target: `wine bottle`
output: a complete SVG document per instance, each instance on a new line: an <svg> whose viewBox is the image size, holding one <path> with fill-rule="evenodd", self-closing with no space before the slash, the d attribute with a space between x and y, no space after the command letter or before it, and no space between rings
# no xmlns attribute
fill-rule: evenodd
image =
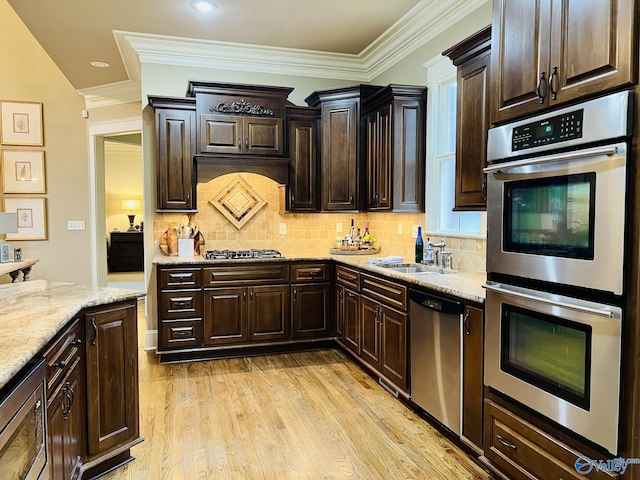
<svg viewBox="0 0 640 480"><path fill-rule="evenodd" d="M423 250L424 248L422 236L421 225L419 225L415 244L415 262L418 263L422 263L423 259Z"/></svg>

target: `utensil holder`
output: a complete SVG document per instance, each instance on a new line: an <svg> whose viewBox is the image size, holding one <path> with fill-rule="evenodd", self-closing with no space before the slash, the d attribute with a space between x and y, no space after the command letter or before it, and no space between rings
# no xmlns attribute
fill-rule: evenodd
<svg viewBox="0 0 640 480"><path fill-rule="evenodd" d="M178 257L194 257L194 239L178 239Z"/></svg>

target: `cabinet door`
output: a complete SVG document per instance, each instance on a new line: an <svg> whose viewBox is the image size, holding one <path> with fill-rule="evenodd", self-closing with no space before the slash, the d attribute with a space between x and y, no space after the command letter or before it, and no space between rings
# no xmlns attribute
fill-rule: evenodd
<svg viewBox="0 0 640 480"><path fill-rule="evenodd" d="M195 153L196 131L195 111L160 109L156 112L158 150L157 155L157 205L158 211L196 211L196 183L193 157Z"/></svg>
<svg viewBox="0 0 640 480"><path fill-rule="evenodd" d="M219 288L204 291L204 315L203 324L205 345L221 345L245 342L250 338L247 327L248 293L247 288L239 287Z"/></svg>
<svg viewBox="0 0 640 480"><path fill-rule="evenodd" d="M277 285L273 286L264 286L248 287L249 305L249 341L263 341L282 340L287 339L289 335L290 315L290 306L289 285Z"/></svg>
<svg viewBox="0 0 640 480"><path fill-rule="evenodd" d="M590 94L596 94L615 87L634 84L637 78L637 68L634 61L638 42L634 38L635 5L633 0L553 0L552 11L550 74L550 105L562 103Z"/></svg>
<svg viewBox="0 0 640 480"><path fill-rule="evenodd" d="M302 338L311 337L316 338L326 336L330 334L332 330L329 323L330 287L329 283L318 284L292 285L292 320L293 330L292 334L293 338Z"/></svg>
<svg viewBox="0 0 640 480"><path fill-rule="evenodd" d="M336 331L336 334L339 339L344 340L344 333L345 301L346 289L340 285L336 285L335 296L336 294L336 310L335 319L336 323L335 327Z"/></svg>
<svg viewBox="0 0 640 480"><path fill-rule="evenodd" d="M243 153L259 155L280 156L284 154L284 149L283 140L284 136L283 127L283 120L279 118L251 117L243 117L244 146Z"/></svg>
<svg viewBox="0 0 640 480"><path fill-rule="evenodd" d="M353 210L357 208L358 188L358 166L359 100L355 99L330 101L322 103L322 210L330 211Z"/></svg>
<svg viewBox="0 0 640 480"><path fill-rule="evenodd" d="M367 210L387 210L391 208L391 195L392 173L391 169L393 140L392 133L392 107L390 104L382 107L368 116L366 120L367 138L367 186Z"/></svg>
<svg viewBox="0 0 640 480"><path fill-rule="evenodd" d="M86 324L87 400L87 444L89 456L94 456L138 439L139 429L138 404L137 318L136 303L117 304L87 313L85 317Z"/></svg>
<svg viewBox="0 0 640 480"><path fill-rule="evenodd" d="M380 363L380 323L381 319L380 310L380 304L369 299L363 296L361 300L361 349L360 354L363 359L372 366L377 368Z"/></svg>
<svg viewBox="0 0 640 480"><path fill-rule="evenodd" d="M502 122L537 111L546 104L548 97L550 26L551 0L494 0L493 8L491 65L491 102L492 106L491 117L492 124Z"/></svg>
<svg viewBox="0 0 640 480"><path fill-rule="evenodd" d="M483 353L484 331L483 310L468 306L465 308L463 344L463 402L462 435L480 449L482 449L483 435Z"/></svg>
<svg viewBox="0 0 640 480"><path fill-rule="evenodd" d="M82 447L82 433L84 408L83 403L84 399L81 380L81 357L77 358L51 399L47 410L48 424L49 452L51 480L67 480L75 477L80 467L80 463L83 452Z"/></svg>
<svg viewBox="0 0 640 480"><path fill-rule="evenodd" d="M347 347L355 353L359 355L360 351L360 295L348 289L345 289L344 300L344 308L343 313L344 317L344 342Z"/></svg>
<svg viewBox="0 0 640 480"><path fill-rule="evenodd" d="M486 209L486 175L482 172L486 165L487 133L489 126L489 67L490 53L488 52L458 67L457 116L456 169L455 210L479 210Z"/></svg>
<svg viewBox="0 0 640 480"><path fill-rule="evenodd" d="M291 168L289 191L289 210L296 211L318 211L317 166L317 123L313 121L291 120L289 124L289 152Z"/></svg>
<svg viewBox="0 0 640 480"><path fill-rule="evenodd" d="M381 304L380 309L381 340L380 353L380 371L385 377L406 392L408 387L407 376L407 315L389 308Z"/></svg>
<svg viewBox="0 0 640 480"><path fill-rule="evenodd" d="M200 120L200 142L199 151L202 153L238 154L244 151L243 117L232 115L201 115Z"/></svg>

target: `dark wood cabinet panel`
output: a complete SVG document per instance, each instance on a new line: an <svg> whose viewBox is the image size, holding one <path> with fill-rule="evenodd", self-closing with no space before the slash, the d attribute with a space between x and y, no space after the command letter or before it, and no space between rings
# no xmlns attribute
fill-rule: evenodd
<svg viewBox="0 0 640 480"><path fill-rule="evenodd" d="M219 345L246 342L249 337L247 321L248 302L246 287L231 287L227 288L218 288L204 291L204 345Z"/></svg>
<svg viewBox="0 0 640 480"><path fill-rule="evenodd" d="M343 321L343 342L350 350L359 355L360 355L361 345L361 332L360 309L360 304L361 298L359 294L351 290L345 288L343 298L344 298Z"/></svg>
<svg viewBox="0 0 640 480"><path fill-rule="evenodd" d="M489 80L491 51L491 26L488 26L443 53L451 58L457 70L456 159L455 198L455 210L486 210L486 176L483 171L486 165L487 134L489 127L490 98L489 93L490 84Z"/></svg>
<svg viewBox="0 0 640 480"><path fill-rule="evenodd" d="M289 337L290 315L290 306L289 285L271 285L269 286L257 286L248 288L249 306L249 341L269 341L284 340Z"/></svg>
<svg viewBox="0 0 640 480"><path fill-rule="evenodd" d="M284 154L283 131L283 120L279 118L250 117L235 115L200 115L200 140L199 153L237 154L254 155L280 155Z"/></svg>
<svg viewBox="0 0 640 480"><path fill-rule="evenodd" d="M407 365L407 315L389 308L384 305L380 305L380 327L381 331L380 342L380 370L382 374L400 388L406 391L408 386Z"/></svg>
<svg viewBox="0 0 640 480"><path fill-rule="evenodd" d="M320 116L320 109L311 107L287 107L288 150L290 161L290 171L287 201L287 209L291 211L301 211L314 212L319 210L319 196L318 153L318 124Z"/></svg>
<svg viewBox="0 0 640 480"><path fill-rule="evenodd" d="M463 353L463 401L462 424L462 435L474 445L478 450L482 450L483 440L483 408L484 402L483 372L484 320L484 310L467 305L464 312Z"/></svg>
<svg viewBox="0 0 640 480"><path fill-rule="evenodd" d="M331 323L331 318L330 309L332 304L331 287L330 283L320 283L318 284L303 284L293 285L291 294L292 310L292 338L319 338L329 336L334 330Z"/></svg>
<svg viewBox="0 0 640 480"><path fill-rule="evenodd" d="M637 82L637 40L634 30L636 19L636 2L632 0L540 0L533 2L523 2L515 0L496 0L494 4L492 28L494 38L491 56L492 97L491 123L499 123L566 103L586 96L593 95Z"/></svg>
<svg viewBox="0 0 640 480"><path fill-rule="evenodd" d="M87 378L87 451L91 460L108 454L112 451L130 445L139 439L137 335L137 320L136 305L133 301L105 306L90 311L85 314Z"/></svg>
<svg viewBox="0 0 640 480"><path fill-rule="evenodd" d="M115 272L144 271L144 257L143 232L110 232L109 255L109 271Z"/></svg>
<svg viewBox="0 0 640 480"><path fill-rule="evenodd" d="M197 212L196 197L196 179L194 165L194 159L196 144L196 126L195 103L193 99L158 97L149 97L150 105L155 109L156 127L156 165L157 187L157 211L180 212Z"/></svg>
<svg viewBox="0 0 640 480"><path fill-rule="evenodd" d="M380 304L364 296L361 296L361 311L360 315L361 329L361 342L360 355L364 360L378 370L380 364L380 329L379 325L380 319Z"/></svg>

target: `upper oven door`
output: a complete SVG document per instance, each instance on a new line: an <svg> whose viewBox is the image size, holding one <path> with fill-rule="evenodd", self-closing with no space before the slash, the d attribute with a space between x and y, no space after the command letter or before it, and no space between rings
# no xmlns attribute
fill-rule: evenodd
<svg viewBox="0 0 640 480"><path fill-rule="evenodd" d="M487 267L488 272L593 289L618 295L623 294L623 269L627 144L622 142L611 145L524 159L493 165L487 168L487 202L488 206Z"/></svg>

